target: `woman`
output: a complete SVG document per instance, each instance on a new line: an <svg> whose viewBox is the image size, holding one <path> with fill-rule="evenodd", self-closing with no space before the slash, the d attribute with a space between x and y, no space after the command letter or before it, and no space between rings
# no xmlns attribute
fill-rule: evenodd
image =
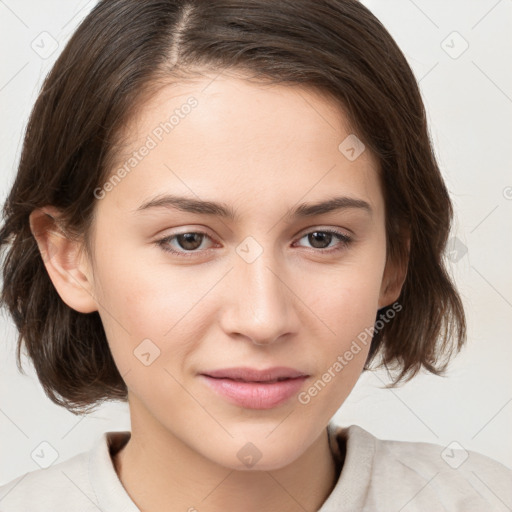
<svg viewBox="0 0 512 512"><path fill-rule="evenodd" d="M365 7L354 1L237 1L101 0L78 28L47 78L30 118L18 175L5 206L0 244L11 242L4 265L3 303L9 308L46 392L55 402L75 412L86 412L105 400L127 400L130 410L131 432L106 432L91 450L49 468L26 474L0 488L1 510L213 510L494 510L510 501L510 471L497 462L473 452L457 470L445 463L437 445L379 440L356 425L344 428L329 422L372 361L397 370L396 382L413 377L422 368L438 374L465 339L465 318L460 298L444 267L443 257L453 209L430 145L424 109L414 76L391 36ZM493 482L493 492L475 489L474 477Z"/></svg>

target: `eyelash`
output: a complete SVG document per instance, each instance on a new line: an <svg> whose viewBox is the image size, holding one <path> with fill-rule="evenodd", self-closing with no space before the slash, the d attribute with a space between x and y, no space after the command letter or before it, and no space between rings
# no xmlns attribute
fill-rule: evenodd
<svg viewBox="0 0 512 512"><path fill-rule="evenodd" d="M331 254L339 252L347 248L352 241L351 237L339 231L331 229L316 229L302 235L299 240L313 233L325 233L334 235L341 242L337 247L329 249L318 249L314 252L318 252L322 254ZM211 239L211 238L207 233L200 231L185 231L185 232L172 235L155 241L156 244L166 252L185 257L193 257L201 251L197 250L191 251L178 251L170 248L169 243L178 236L186 234L192 234L203 235Z"/></svg>

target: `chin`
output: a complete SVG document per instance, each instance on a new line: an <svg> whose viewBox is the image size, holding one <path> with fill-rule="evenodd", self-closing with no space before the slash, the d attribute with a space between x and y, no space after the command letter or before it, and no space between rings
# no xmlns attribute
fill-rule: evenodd
<svg viewBox="0 0 512 512"><path fill-rule="evenodd" d="M216 463L226 468L239 471L272 471L281 469L295 462L302 455L301 447L302 443L294 442L293 439L288 438L288 443L284 443L284 440L277 437L271 442L265 438L266 433L258 437L261 441L254 440L253 442L246 438L234 440L222 444L220 452L204 454L209 458Z"/></svg>

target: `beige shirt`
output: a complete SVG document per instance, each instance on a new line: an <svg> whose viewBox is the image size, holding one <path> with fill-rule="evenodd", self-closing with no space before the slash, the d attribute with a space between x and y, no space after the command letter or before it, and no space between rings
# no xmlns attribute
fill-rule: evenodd
<svg viewBox="0 0 512 512"><path fill-rule="evenodd" d="M342 471L333 490L318 512L357 512L361 511L398 512L439 511L462 512L499 512L512 510L512 471L498 462L480 454L426 443L380 440L359 426L354 425L344 428L329 422L328 429L331 448ZM113 465L111 454L115 453L129 440L130 432L104 432L91 449L55 465L27 473L0 487L0 512L140 512L127 493L119 479Z"/></svg>

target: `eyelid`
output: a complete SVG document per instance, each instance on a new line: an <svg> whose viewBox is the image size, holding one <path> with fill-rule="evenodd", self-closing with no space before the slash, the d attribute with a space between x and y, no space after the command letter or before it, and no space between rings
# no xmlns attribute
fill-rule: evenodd
<svg viewBox="0 0 512 512"><path fill-rule="evenodd" d="M321 232L328 232L337 233L344 236L348 238L353 238L354 234L351 230L335 226L321 225L315 226L315 225L302 229L296 237L301 238L306 235L310 233L318 231Z"/></svg>
<svg viewBox="0 0 512 512"><path fill-rule="evenodd" d="M166 239L179 236L180 235L192 233L195 234L200 234L204 235L212 240L217 242L216 237L211 233L209 229L202 226L197 226L191 225L191 227L187 227L183 228L180 227L174 228L178 231L172 231L163 235L156 235L157 239L154 241L156 242L159 240Z"/></svg>

